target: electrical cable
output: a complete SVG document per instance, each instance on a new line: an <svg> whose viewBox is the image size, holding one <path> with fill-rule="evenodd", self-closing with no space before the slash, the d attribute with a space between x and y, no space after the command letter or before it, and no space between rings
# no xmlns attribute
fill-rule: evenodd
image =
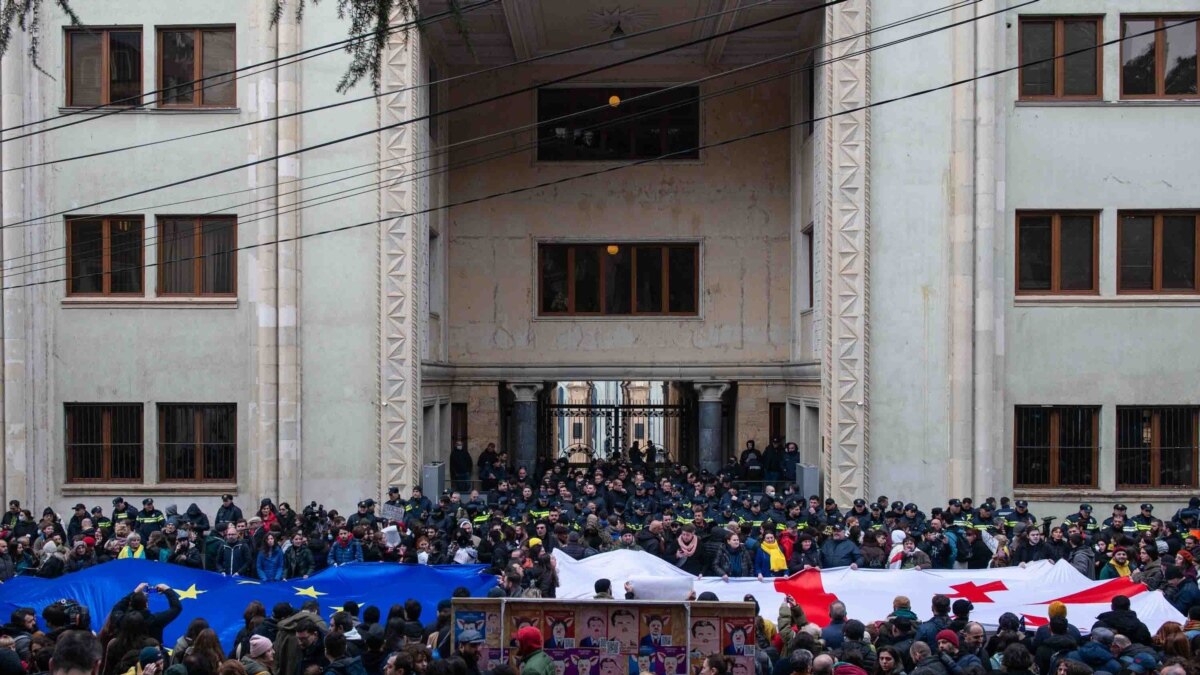
<svg viewBox="0 0 1200 675"><path fill-rule="evenodd" d="M801 15L847 2L847 0L829 0L823 3L770 18L750 23L706 36L692 39L680 44L655 50L619 61L587 69L583 71L537 84L530 85L430 114L426 114L304 147L217 170L114 197L74 206L70 211L78 211L198 181L342 143L440 116L505 99L515 95L575 79L713 40L757 28ZM67 215L68 211L60 211L2 225L0 229L23 226L33 221Z"/></svg>
<svg viewBox="0 0 1200 675"><path fill-rule="evenodd" d="M327 110L383 97L425 87L432 86L487 74L505 69L554 58L583 50L627 40L714 18L728 13L746 10L772 3L777 0L760 0L758 3L721 10L707 15L699 16L629 34L590 43L453 76L431 82L383 91L302 110L252 120L227 126L159 140L67 157L58 158L16 167L0 168L0 173L27 169L59 163L91 158L183 140L187 140L212 134ZM70 126L65 124L53 128L7 139L13 140Z"/></svg>
<svg viewBox="0 0 1200 675"><path fill-rule="evenodd" d="M108 103L95 105L78 110L73 110L57 115L0 129L0 134L61 119L100 111L104 112L76 122L56 126L36 132L0 139L2 143L56 130L130 111L142 109L154 101L141 101L146 97L176 90L209 80L219 80L202 86L201 90L260 73L236 74L246 70L268 66L273 69L281 65L286 66L311 58L343 50L352 43L364 39L376 37L374 33L365 33L336 42L310 48L301 51L199 78L148 92L134 95ZM433 23L454 16L455 12L449 10L388 27L388 34ZM485 0L459 8L460 15L494 3L499 0ZM292 57L297 60L287 63L279 63ZM236 75L229 80L220 79L231 75ZM137 103L123 107L122 103Z"/></svg>
<svg viewBox="0 0 1200 675"><path fill-rule="evenodd" d="M793 128L916 98L978 81L1108 47L1132 39L1161 32L1167 29L1200 21L1200 17L1182 20L1171 25L1127 35L1092 46L1068 51L1048 57L954 81L902 95L867 103L826 115L781 125L722 140L670 152L655 157L638 160L528 185L461 200L397 215L301 234L291 237L256 243L213 254L204 254L170 261L176 263L292 242L384 223L389 221L426 214L446 209L473 204L541 189L668 159L673 156L719 147L776 133ZM4 286L1 290L10 290L59 282L95 275L89 274ZM146 267L157 266L159 263L149 263Z"/></svg>
<svg viewBox="0 0 1200 675"><path fill-rule="evenodd" d="M480 157L472 157L467 163L433 168L428 173L402 176L396 179L384 179L323 195L318 195L289 205L290 209L282 212L274 208L238 215L237 223L226 227L232 227L272 217L248 218L260 214L289 213L373 192L388 182L388 187L470 166L538 147L544 140L536 139L528 143ZM830 42L814 45L725 71L625 99L620 105L627 105L642 99L655 97L670 91L699 84L714 79L724 77L848 41L959 9L979 2L979 0L963 0L954 4L876 27L862 33L843 37ZM1035 3L1040 0L1027 0L1026 2L989 13L909 35L893 41L879 44L866 49L841 55L819 63L815 62L701 95L696 100L702 101L740 91L779 79L827 65L843 59L861 55L913 40ZM600 105L595 107L515 128L443 146L427 154L423 159L444 154L451 147L517 134L525 131L605 109L611 105ZM635 115L616 118L607 122L582 128L583 131L600 129L611 125L620 124L692 103L690 99L639 112ZM65 259L65 255L24 264L7 267L5 277L61 266L61 264L22 270L29 267ZM372 162L372 170L284 193L285 195L339 182L357 176L376 173L382 169L396 166L377 166ZM214 215L230 209L276 198L279 194L221 208L190 217ZM160 237L155 234L125 248L137 248ZM63 246L21 256L39 255L67 248ZM334 199L328 198L356 190L363 191ZM85 220L94 220L105 216L91 215ZM324 200L303 206L297 205L316 200Z"/></svg>

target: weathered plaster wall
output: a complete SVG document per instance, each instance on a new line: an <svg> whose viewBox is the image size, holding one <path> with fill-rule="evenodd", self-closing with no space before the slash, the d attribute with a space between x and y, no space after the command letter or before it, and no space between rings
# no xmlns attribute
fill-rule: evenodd
<svg viewBox="0 0 1200 675"><path fill-rule="evenodd" d="M790 360L791 318L790 190L787 133L703 151L700 161L641 166L450 210L448 339L450 363L467 364L636 362L640 363L716 363L781 362ZM535 318L535 256L537 240L599 239L618 241L668 239L701 242L701 314L697 319L573 320ZM702 136L705 143L788 122L788 79L702 102ZM450 172L452 202L594 170L598 164L536 163L527 149L504 158ZM531 123L536 116L532 92L455 115L451 125L453 142ZM452 106L560 75L562 69L511 69L451 90ZM637 82L687 81L704 73L691 67L657 71L613 72L606 81ZM484 152L529 142L528 133L483 148ZM466 161L480 149L455 151L452 161ZM724 78L703 88L702 92L732 84Z"/></svg>

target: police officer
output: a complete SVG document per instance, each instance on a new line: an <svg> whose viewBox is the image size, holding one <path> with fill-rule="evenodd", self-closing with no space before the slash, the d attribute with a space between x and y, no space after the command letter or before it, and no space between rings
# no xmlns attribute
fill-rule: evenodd
<svg viewBox="0 0 1200 675"><path fill-rule="evenodd" d="M968 529L973 529L973 524L970 513L964 510L962 501L953 497L948 503L948 509L944 516L947 527L960 533Z"/></svg>
<svg viewBox="0 0 1200 675"><path fill-rule="evenodd" d="M863 531L870 529L870 526L873 521L869 510L867 509L865 500L861 498L855 499L851 510L845 514L848 517L853 516L857 518Z"/></svg>
<svg viewBox="0 0 1200 675"><path fill-rule="evenodd" d="M129 504L121 497L116 497L112 500L113 508L113 513L112 520L114 524L124 521L130 526L131 531L135 528L138 512L133 506Z"/></svg>
<svg viewBox="0 0 1200 675"><path fill-rule="evenodd" d="M1155 520L1152 514L1154 506L1149 503L1142 503L1140 506L1140 513L1132 518L1132 522L1135 526L1139 534L1143 534L1149 532L1153 521Z"/></svg>
<svg viewBox="0 0 1200 675"><path fill-rule="evenodd" d="M1081 533L1089 537L1093 536L1099 531L1099 524L1092 515L1092 505L1084 503L1079 505L1079 511L1066 517L1063 521L1068 525L1074 525L1080 528Z"/></svg>
<svg viewBox="0 0 1200 675"><path fill-rule="evenodd" d="M1027 527L1036 524L1036 518L1028 509L1028 501L1023 499L1018 499L1015 503L1015 509L1005 522L1006 529L1010 537L1013 530L1017 524L1025 524Z"/></svg>
<svg viewBox="0 0 1200 675"><path fill-rule="evenodd" d="M995 515L1004 525L1007 532L1011 532L1011 525L1008 524L1015 512L1011 505L1010 499L1006 496L1000 498L999 507L995 509Z"/></svg>
<svg viewBox="0 0 1200 675"><path fill-rule="evenodd" d="M1106 530L1116 531L1114 524L1119 516L1121 531L1130 536L1136 536L1138 532L1137 526L1127 517L1127 506L1122 503L1118 503L1113 506L1113 515L1106 519L1103 524Z"/></svg>
<svg viewBox="0 0 1200 675"><path fill-rule="evenodd" d="M143 542L148 541L150 536L153 532L161 530L165 522L165 518L163 513L154 507L154 500L148 497L143 500L143 509L137 513L136 520L137 530L141 536Z"/></svg>
<svg viewBox="0 0 1200 675"><path fill-rule="evenodd" d="M999 520L994 514L992 504L986 501L979 506L972 518L972 526L976 529L982 531L986 531L990 528L997 526Z"/></svg>
<svg viewBox="0 0 1200 675"><path fill-rule="evenodd" d="M103 533L105 540L110 536L113 528L113 521L103 515L103 510L101 506L96 506L91 509L91 520L96 530Z"/></svg>

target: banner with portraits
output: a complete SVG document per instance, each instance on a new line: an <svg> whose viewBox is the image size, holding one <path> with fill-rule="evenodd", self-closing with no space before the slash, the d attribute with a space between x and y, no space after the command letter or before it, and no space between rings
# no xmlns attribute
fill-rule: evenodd
<svg viewBox="0 0 1200 675"><path fill-rule="evenodd" d="M476 598L453 598L452 607L455 640L464 629L482 632L485 646L481 651L480 668L485 670L515 659L517 630L531 626L541 631L544 648L556 666L556 675L698 675L705 656L723 654L734 660L734 675L753 675L756 644L754 603L741 602L706 602Z"/></svg>

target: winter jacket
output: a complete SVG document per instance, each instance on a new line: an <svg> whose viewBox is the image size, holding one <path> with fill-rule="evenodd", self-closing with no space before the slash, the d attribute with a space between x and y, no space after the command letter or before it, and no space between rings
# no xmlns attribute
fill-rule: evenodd
<svg viewBox="0 0 1200 675"><path fill-rule="evenodd" d="M556 671L553 662L543 650L539 649L522 658L520 670L520 675L555 675Z"/></svg>
<svg viewBox="0 0 1200 675"><path fill-rule="evenodd" d="M844 655L850 652L858 653L861 657L863 668L869 673L874 672L877 662L877 655L874 647L869 642L856 640L845 640L842 644L842 654Z"/></svg>
<svg viewBox="0 0 1200 675"><path fill-rule="evenodd" d="M216 534L222 535L229 524L234 524L243 518L242 510L238 506L234 505L227 507L223 505L217 511L214 523Z"/></svg>
<svg viewBox="0 0 1200 675"><path fill-rule="evenodd" d="M1066 658L1082 662L1091 667L1095 671L1103 671L1115 674L1120 672L1122 668L1121 664L1113 656L1109 648L1097 642L1088 641L1082 643L1078 649L1067 654Z"/></svg>
<svg viewBox="0 0 1200 675"><path fill-rule="evenodd" d="M1095 551L1090 545L1084 544L1074 548L1067 554L1066 559L1071 566L1089 579L1095 579L1096 574L1095 563Z"/></svg>
<svg viewBox="0 0 1200 675"><path fill-rule="evenodd" d="M930 655L920 660L910 672L910 675L950 675L949 671L945 665L937 655Z"/></svg>
<svg viewBox="0 0 1200 675"><path fill-rule="evenodd" d="M1150 591L1159 590L1163 585L1165 581L1163 568L1160 560L1151 560L1140 570L1134 572L1131 576L1133 581L1144 584Z"/></svg>
<svg viewBox="0 0 1200 675"><path fill-rule="evenodd" d="M325 670L325 675L367 675L365 668L359 656L342 658L330 663Z"/></svg>
<svg viewBox="0 0 1200 675"><path fill-rule="evenodd" d="M183 609L178 595L174 589L169 588L162 594L168 603L168 609L155 613L142 613L147 616L146 623L146 634L161 644L163 640L163 630L180 615ZM111 625L120 625L121 620L130 609L129 605L134 594L130 593L121 599L113 606L110 616Z"/></svg>
<svg viewBox="0 0 1200 675"><path fill-rule="evenodd" d="M351 538L348 544L343 545L340 541L335 541L330 548L327 559L327 564L330 566L362 561L362 547L358 540Z"/></svg>
<svg viewBox="0 0 1200 675"><path fill-rule="evenodd" d="M6 553L0 556L0 583L7 581L15 576L16 572L15 563L9 554Z"/></svg>
<svg viewBox="0 0 1200 675"><path fill-rule="evenodd" d="M1145 645L1153 645L1152 637L1146 625L1139 620L1135 611L1131 610L1111 610L1097 615L1097 623L1101 624L1112 629L1117 633L1124 635L1135 643Z"/></svg>
<svg viewBox="0 0 1200 675"><path fill-rule="evenodd" d="M193 530L201 533L209 531L211 527L208 517L202 511L196 503L190 503L184 515L180 520L191 524Z"/></svg>
<svg viewBox="0 0 1200 675"><path fill-rule="evenodd" d="M849 566L853 563L861 566L863 558L858 546L848 539L840 540L828 539L820 548L822 567L824 569Z"/></svg>
<svg viewBox="0 0 1200 675"><path fill-rule="evenodd" d="M259 552L256 559L256 567L260 581L279 581L283 580L284 563L284 555L280 548L276 545L269 553Z"/></svg>
<svg viewBox="0 0 1200 675"><path fill-rule="evenodd" d="M1184 577L1182 582L1176 587L1172 589L1172 592L1168 598L1172 605L1183 614L1187 616L1190 608L1200 603L1200 589L1195 581Z"/></svg>
<svg viewBox="0 0 1200 675"><path fill-rule="evenodd" d="M936 615L921 623L917 629L915 640L923 642L930 646L931 649L936 650L937 646L936 641L936 634L949 626L951 619L949 615Z"/></svg>
<svg viewBox="0 0 1200 675"><path fill-rule="evenodd" d="M804 570L806 566L810 566L819 569L821 568L821 559L820 550L814 546L807 551L802 550L801 545L798 544L794 547L792 555L789 559L789 573L792 573Z"/></svg>
<svg viewBox="0 0 1200 675"><path fill-rule="evenodd" d="M328 626L318 615L311 612L300 611L278 622L276 636L273 645L276 655L275 661L277 675L302 675L300 668L306 657L306 651L300 645L295 635L295 628L298 623L306 618L313 621L322 635L328 633Z"/></svg>
<svg viewBox="0 0 1200 675"><path fill-rule="evenodd" d="M297 547L292 545L284 554L284 579L290 579L309 576L313 573L315 566L314 559L311 550L306 546Z"/></svg>
<svg viewBox="0 0 1200 675"><path fill-rule="evenodd" d="M239 541L234 544L223 543L218 550L218 562L217 571L223 574L231 576L244 575L249 573L249 568L253 560L252 552L245 542Z"/></svg>
<svg viewBox="0 0 1200 675"><path fill-rule="evenodd" d="M663 549L662 540L656 535L652 533L647 529L643 529L637 533L635 539L636 543L641 546L642 550L659 558L663 557Z"/></svg>
<svg viewBox="0 0 1200 675"><path fill-rule="evenodd" d="M1035 655L1035 661L1041 673L1050 673L1054 655L1060 654L1064 655L1078 648L1078 643L1068 635L1052 635L1038 645Z"/></svg>
<svg viewBox="0 0 1200 675"><path fill-rule="evenodd" d="M240 662L248 675L271 675L269 669L265 666L252 658L248 655L241 657Z"/></svg>

